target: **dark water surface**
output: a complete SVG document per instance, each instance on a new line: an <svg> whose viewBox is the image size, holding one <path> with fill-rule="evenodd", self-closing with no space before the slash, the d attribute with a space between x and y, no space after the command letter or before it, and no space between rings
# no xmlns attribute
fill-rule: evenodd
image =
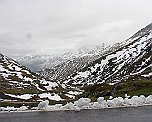
<svg viewBox="0 0 152 122"><path fill-rule="evenodd" d="M49 112L24 112L4 113L0 113L0 122L152 122L152 106L143 106L145 107L141 107L133 108L135 107L129 108L122 108L110 109L92 110L82 110L79 112L71 111L67 111Z"/></svg>

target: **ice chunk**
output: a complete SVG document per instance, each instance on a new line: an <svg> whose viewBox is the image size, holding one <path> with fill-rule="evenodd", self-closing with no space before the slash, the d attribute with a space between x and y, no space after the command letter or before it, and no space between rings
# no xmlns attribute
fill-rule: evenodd
<svg viewBox="0 0 152 122"><path fill-rule="evenodd" d="M145 103L148 104L152 104L152 95L149 95L146 99Z"/></svg>
<svg viewBox="0 0 152 122"><path fill-rule="evenodd" d="M125 106L129 106L130 104L130 99L126 98L124 99L125 105Z"/></svg>
<svg viewBox="0 0 152 122"><path fill-rule="evenodd" d="M98 109L103 108L107 108L108 106L106 100L104 100L104 97L99 97L97 100L98 104L94 103L93 107L94 106L98 107L96 108Z"/></svg>
<svg viewBox="0 0 152 122"><path fill-rule="evenodd" d="M107 100L107 103L108 107L114 107L115 105L116 104L112 101L114 100Z"/></svg>
<svg viewBox="0 0 152 122"><path fill-rule="evenodd" d="M107 108L108 107L107 102L105 100L99 103L100 102L94 102L92 106L90 107L94 109L98 109Z"/></svg>
<svg viewBox="0 0 152 122"><path fill-rule="evenodd" d="M109 99L113 99L112 95L111 97L110 95Z"/></svg>
<svg viewBox="0 0 152 122"><path fill-rule="evenodd" d="M62 104L56 104L54 105L48 106L47 109L49 111L56 111L61 110Z"/></svg>
<svg viewBox="0 0 152 122"><path fill-rule="evenodd" d="M24 111L29 109L25 106L21 106L19 109L19 111Z"/></svg>
<svg viewBox="0 0 152 122"><path fill-rule="evenodd" d="M71 110L80 111L80 109L77 105L76 107L72 102L68 103L64 106L60 108L63 110Z"/></svg>
<svg viewBox="0 0 152 122"><path fill-rule="evenodd" d="M68 103L60 108L63 110L74 110L74 104L70 102L71 103Z"/></svg>
<svg viewBox="0 0 152 122"><path fill-rule="evenodd" d="M117 97L119 98L110 99L112 100L107 100L107 105L110 107L116 107L123 106L125 103L124 99L121 97Z"/></svg>
<svg viewBox="0 0 152 122"><path fill-rule="evenodd" d="M101 104L102 104L103 100L104 102L104 97L99 97L97 100L98 103Z"/></svg>
<svg viewBox="0 0 152 122"><path fill-rule="evenodd" d="M126 94L125 95L125 98L129 98L131 97Z"/></svg>
<svg viewBox="0 0 152 122"><path fill-rule="evenodd" d="M135 106L139 106L143 105L143 101L144 102L142 97L134 96L130 99L129 104Z"/></svg>
<svg viewBox="0 0 152 122"><path fill-rule="evenodd" d="M117 97L119 98L114 98L113 101L115 105L115 107L118 106L123 106L125 103L124 99L121 97Z"/></svg>
<svg viewBox="0 0 152 122"><path fill-rule="evenodd" d="M146 101L146 97L144 95L140 95L141 101L144 105Z"/></svg>
<svg viewBox="0 0 152 122"><path fill-rule="evenodd" d="M38 104L38 109L43 110L47 110L47 109L49 105L49 101L47 100L43 101Z"/></svg>
<svg viewBox="0 0 152 122"><path fill-rule="evenodd" d="M89 106L89 104L91 101L91 99L87 98L80 98L77 102L73 103L77 106L80 107L86 106Z"/></svg>

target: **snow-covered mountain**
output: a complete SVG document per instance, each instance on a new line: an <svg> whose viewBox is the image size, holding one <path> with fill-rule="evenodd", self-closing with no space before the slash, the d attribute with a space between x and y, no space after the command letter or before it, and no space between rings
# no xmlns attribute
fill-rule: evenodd
<svg viewBox="0 0 152 122"><path fill-rule="evenodd" d="M47 68L40 71L39 70L40 75L51 79L53 80L62 81L69 78L67 77L70 76L70 75L75 73L75 72L79 71L90 64L91 63L100 57L100 56L104 51L108 51L106 50L110 48L108 47L104 48L101 46L97 48L95 49L97 50L93 50L89 51L91 50L84 51L84 50L78 53L76 53L76 56L74 56L68 60L61 63L51 68ZM70 53L66 54L66 57L68 54Z"/></svg>
<svg viewBox="0 0 152 122"><path fill-rule="evenodd" d="M64 62L69 61L67 60L71 60L75 58L82 57L82 56L94 54L96 52L97 52L103 48L103 44L102 46L85 47L83 47L75 49L69 49L62 51L64 53L58 53L47 55L33 55L33 56L31 55L18 58L16 60L23 65L27 67L31 70L33 71L37 71L48 68L52 69L56 66L63 63ZM58 50L60 49L52 51L55 52L59 52L57 51L62 52Z"/></svg>
<svg viewBox="0 0 152 122"><path fill-rule="evenodd" d="M57 56L51 55L53 56L49 55L36 55L34 56L25 56L18 59L17 60L18 62L24 65L33 71L35 71L35 72L40 70L43 69L50 67L53 67L60 63L65 61L68 59L64 58L60 57L62 56Z"/></svg>
<svg viewBox="0 0 152 122"><path fill-rule="evenodd" d="M8 99L13 100L11 99L18 100L30 100L30 101L34 100L39 100L45 98L47 98L51 100L58 100L56 101L62 100L58 92L53 92L58 89L63 89L61 85L60 85L56 82L44 79L44 78L40 76L35 73L31 72L30 70L23 66L18 63L12 59L0 54L0 99Z"/></svg>
<svg viewBox="0 0 152 122"><path fill-rule="evenodd" d="M66 85L59 82L44 78L45 77L40 76L37 74L32 72L27 68L14 60L0 53L0 100L6 101L4 100L10 100L29 102L35 102L40 100L47 99L54 102L55 101L67 101L73 99L83 92L82 91L82 90L73 89L66 87Z"/></svg>
<svg viewBox="0 0 152 122"><path fill-rule="evenodd" d="M115 44L114 46L110 47L101 54L99 58L91 63L80 71L76 72L75 74L71 75L69 79L62 82L70 86L83 86L91 84L101 83L105 82L110 83L115 83L123 81L129 79L137 79L144 78L151 79L152 77L152 22L151 24L142 29L135 34L130 38L120 43Z"/></svg>

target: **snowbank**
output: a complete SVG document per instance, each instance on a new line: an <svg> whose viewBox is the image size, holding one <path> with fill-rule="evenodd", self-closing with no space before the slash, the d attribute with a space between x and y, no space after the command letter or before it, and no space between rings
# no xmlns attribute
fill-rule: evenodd
<svg viewBox="0 0 152 122"><path fill-rule="evenodd" d="M56 105L52 106L47 105L49 106L45 109L48 110L52 111L57 110L71 110L80 111L82 109L94 109L111 108L122 107L137 106L152 105L152 95L150 95L147 97L143 96L145 95L137 96L133 96L131 99L130 96L126 95L125 94L125 98L119 97L114 98L110 97L109 100L104 100L104 97L99 97L97 100L97 102L91 102L91 99L87 98L81 98L74 102L75 103L70 103L72 102L65 104L67 105L61 105L60 103L60 106L56 107Z"/></svg>
<svg viewBox="0 0 152 122"><path fill-rule="evenodd" d="M49 101L47 100L43 101L38 104L38 109L43 110L47 109L49 105Z"/></svg>
<svg viewBox="0 0 152 122"><path fill-rule="evenodd" d="M91 99L87 98L81 98L76 101L73 103L71 102L64 105L60 104L53 105L49 105L49 101L47 100L43 101L38 104L38 107L33 108L30 110L41 110L54 111L65 110L69 110L80 111L82 109L97 109L110 108L123 107L136 106L134 107L148 105L152 105L152 95L150 95L147 97L143 96L145 95L135 96L131 97L126 94L125 97L126 98L118 97L111 99L105 100L104 97L99 97L97 100L97 102L91 102ZM19 108L9 107L3 108L5 107L0 107L0 111L25 111L29 109L25 106L23 106Z"/></svg>
<svg viewBox="0 0 152 122"><path fill-rule="evenodd" d="M0 111L25 111L29 109L25 106L21 106L20 108L11 107L7 106L8 107L0 107Z"/></svg>

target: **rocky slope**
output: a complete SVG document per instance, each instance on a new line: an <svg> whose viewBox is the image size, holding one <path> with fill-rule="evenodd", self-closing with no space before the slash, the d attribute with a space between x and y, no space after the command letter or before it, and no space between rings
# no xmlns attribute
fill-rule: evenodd
<svg viewBox="0 0 152 122"><path fill-rule="evenodd" d="M81 70L81 71L77 72L68 79L63 82L64 83L70 86L79 87L77 86L81 87L86 86L90 84L97 84L106 82L107 83L113 83L113 84L130 79L132 80L135 79L143 79L141 78L147 79L151 79L152 77L152 23L139 31L130 38L109 48L108 50L101 54L100 58L94 61L86 67Z"/></svg>
<svg viewBox="0 0 152 122"><path fill-rule="evenodd" d="M32 57L32 55L21 57L16 59L19 63L27 67L31 70L35 72L36 72L43 69L49 69L47 68L53 69L58 65L59 65L69 60L73 60L73 59L82 57L86 55L91 55L100 50L101 50L102 46L95 46L91 47L83 47L76 49L69 49L61 51L63 50L61 49L53 50L51 54L50 52L50 55L33 55Z"/></svg>
<svg viewBox="0 0 152 122"><path fill-rule="evenodd" d="M56 101L65 100L61 97L67 97L63 94L62 96L61 94L62 90L63 92L64 90L63 86L62 86L56 82L44 79L44 78L40 76L35 73L31 72L30 70L23 66L18 63L12 59L0 54L0 99L3 100L8 100L27 101L37 101L43 99L47 99ZM59 90L60 88L60 92Z"/></svg>
<svg viewBox="0 0 152 122"><path fill-rule="evenodd" d="M108 47L99 46L95 46L97 47L93 49L91 48L92 49L87 49L83 48L78 50L75 52L69 53L69 52L64 55L63 57L65 57L66 56L68 60L61 62L57 65L51 68L47 68L40 71L39 70L40 75L44 76L45 77L49 78L53 80L62 81L67 79L68 77L69 76L74 73L81 70L82 69L92 62L100 57L101 52L103 52L103 51L104 47L105 49ZM71 56L72 54L72 58Z"/></svg>

